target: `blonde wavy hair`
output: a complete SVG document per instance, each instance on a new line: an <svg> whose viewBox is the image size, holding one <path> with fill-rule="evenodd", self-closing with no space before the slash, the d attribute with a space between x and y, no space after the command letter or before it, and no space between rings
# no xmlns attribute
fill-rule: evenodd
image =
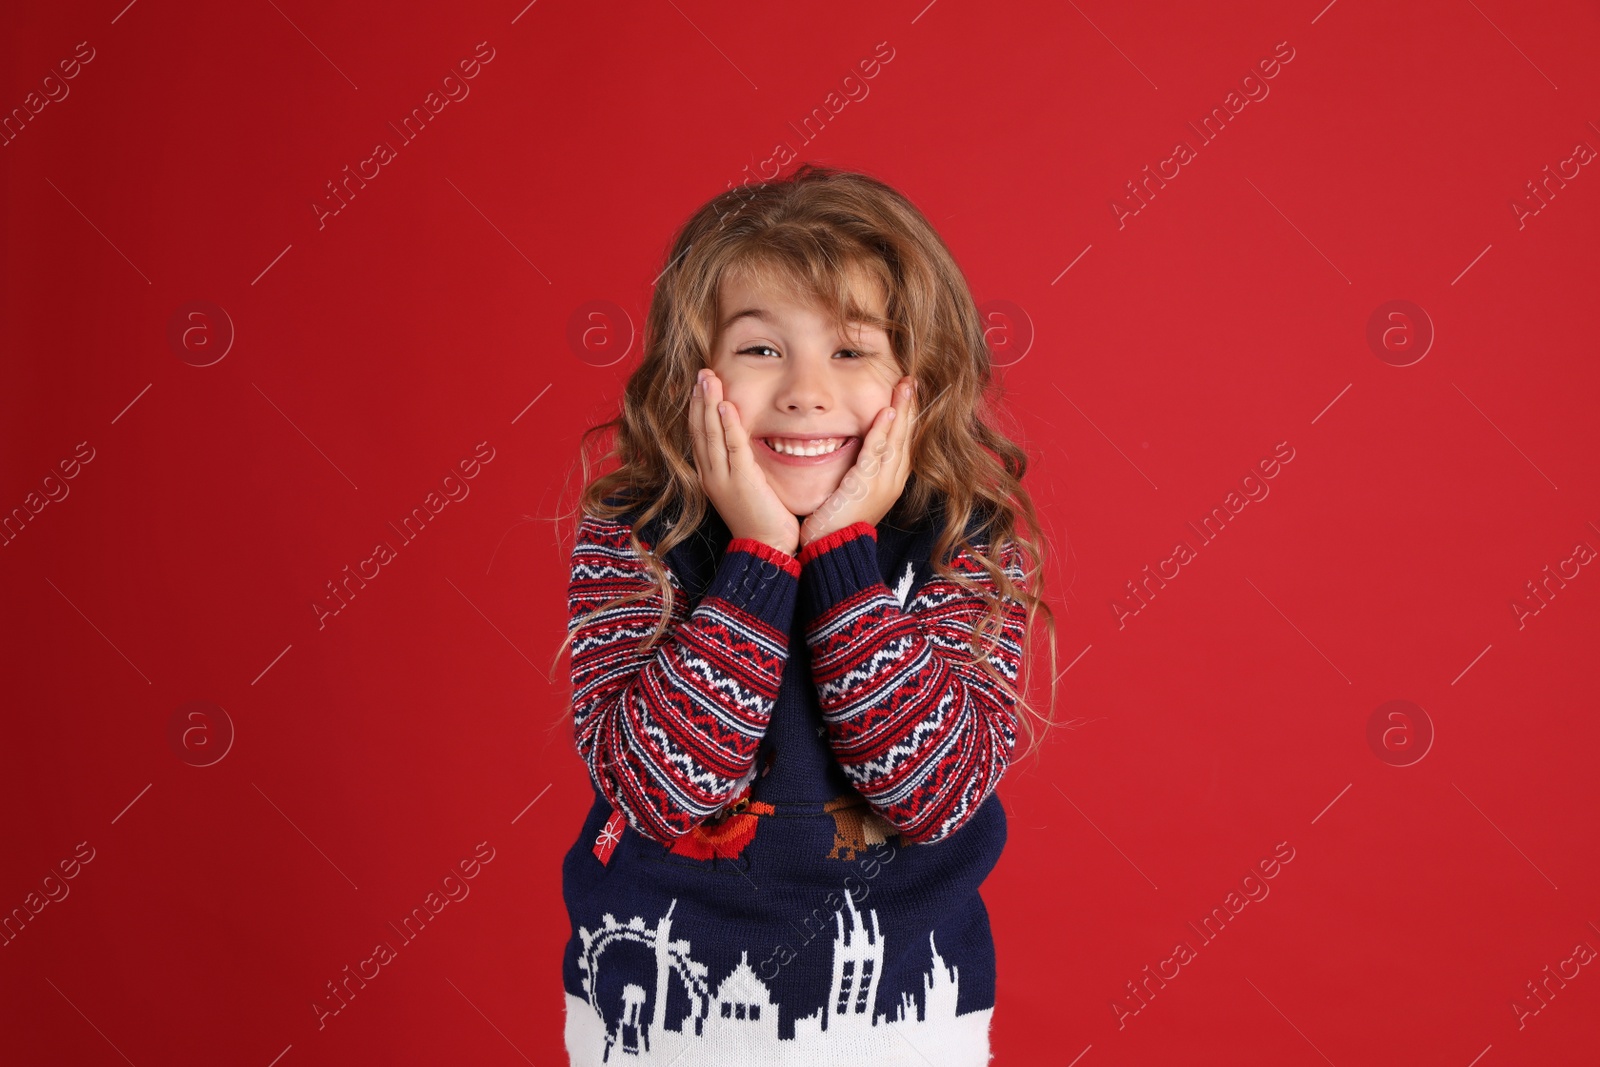
<svg viewBox="0 0 1600 1067"><path fill-rule="evenodd" d="M786 177L729 190L704 203L678 230L654 290L643 333L643 357L624 385L620 415L585 431L580 439L581 493L573 522L574 538L583 513L611 520L650 500L632 524L635 529L664 513L674 516L669 532L649 550L630 532L631 547L643 558L657 587L614 599L591 614L660 594L666 607L644 650L662 640L673 616L674 590L659 559L696 532L710 507L694 467L688 413L697 372L708 365L717 337L719 287L724 278L738 275L804 292L837 328L855 320L888 333L899 367L918 382L918 413L910 439L912 475L885 522L913 522L942 497L945 519L930 561L936 574L990 600L990 607L975 625L970 646L976 664L1017 701L1028 753L1035 751L1055 719L1039 715L1026 700L1028 670L1024 669L1020 693L998 674L980 643L999 637L1006 599L1026 605L1026 635L1041 612L1049 628L1051 710L1055 709L1055 616L1043 597L1044 539L1032 500L1021 482L1029 462L1024 450L991 425L992 362L982 321L963 274L945 244L923 214L903 194L867 175L804 163ZM864 272L888 293L884 317L858 304L852 280ZM995 585L995 594L951 568L945 559L968 548ZM998 560L1011 543L1031 562L1026 588L1014 584ZM591 481L590 440L609 431L612 435L598 462L618 465ZM968 543L965 531L979 510L989 515L987 550ZM572 620L551 666L552 673L583 620ZM631 503L606 504L617 493L631 493ZM1017 528L1022 516L1033 536Z"/></svg>

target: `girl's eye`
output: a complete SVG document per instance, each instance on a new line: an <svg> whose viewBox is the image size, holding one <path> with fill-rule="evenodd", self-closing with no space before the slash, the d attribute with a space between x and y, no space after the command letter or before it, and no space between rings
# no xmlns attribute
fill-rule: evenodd
<svg viewBox="0 0 1600 1067"><path fill-rule="evenodd" d="M757 344L738 350L738 354L755 353L762 350L776 353L776 350L772 346L761 344ZM849 349L840 349L840 353L849 353L854 359L862 359L867 358L865 354L857 350Z"/></svg>

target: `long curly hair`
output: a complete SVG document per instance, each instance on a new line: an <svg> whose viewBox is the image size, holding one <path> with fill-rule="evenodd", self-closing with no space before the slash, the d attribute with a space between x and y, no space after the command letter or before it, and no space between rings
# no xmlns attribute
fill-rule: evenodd
<svg viewBox="0 0 1600 1067"><path fill-rule="evenodd" d="M674 591L659 558L696 532L710 507L694 466L688 414L698 370L709 366L721 313L717 294L725 276L780 284L809 298L837 329L854 320L887 332L900 369L918 382L918 409L911 435L912 475L885 521L900 527L942 502L945 520L930 561L936 574L991 601L972 632L972 660L1016 700L1029 754L1036 750L1053 718L1039 716L1026 699L1028 670L1024 669L1020 693L998 674L980 643L999 639L1006 599L1026 605L1027 635L1041 612L1049 628L1051 710L1055 705L1056 647L1054 615L1043 596L1045 539L1023 478L1029 462L1024 450L995 428L989 394L995 386L984 326L966 281L948 248L924 215L900 192L866 175L803 162L789 176L728 190L702 205L678 230L656 283L643 333L643 358L625 384L620 415L583 432L579 449L582 489L577 508L561 515L612 519L650 500L632 524L635 530L664 512L671 517L670 531L649 550L631 533L632 548L642 556L658 588L614 599L594 613L659 594L666 607L645 649L663 638L673 616ZM969 548L996 587L993 595L945 561L962 548ZM889 294L882 318L859 304L852 281L863 273ZM1026 587L1014 585L1001 563L1003 548L1014 543L1029 562ZM591 481L591 440L609 432L610 440L597 463L617 465ZM975 513L985 518L987 546L970 545L965 534ZM583 620L573 619L552 663L552 673ZM615 494L629 494L629 503L606 503Z"/></svg>

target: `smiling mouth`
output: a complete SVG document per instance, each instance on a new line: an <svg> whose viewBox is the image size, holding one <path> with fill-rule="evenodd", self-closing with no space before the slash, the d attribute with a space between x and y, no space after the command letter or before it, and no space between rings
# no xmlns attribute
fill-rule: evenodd
<svg viewBox="0 0 1600 1067"><path fill-rule="evenodd" d="M853 437L833 437L808 441L780 438L760 438L761 442L770 450L781 455L802 458L812 458L834 453L846 447L856 439Z"/></svg>

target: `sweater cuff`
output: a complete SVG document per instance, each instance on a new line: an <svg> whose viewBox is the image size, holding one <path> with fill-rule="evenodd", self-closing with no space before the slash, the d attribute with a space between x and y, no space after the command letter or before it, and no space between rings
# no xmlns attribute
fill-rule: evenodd
<svg viewBox="0 0 1600 1067"><path fill-rule="evenodd" d="M883 580L877 557L876 528L867 522L858 522L812 541L802 548L798 558L802 568L802 581L806 587L809 612L815 617L822 617L835 605Z"/></svg>
<svg viewBox="0 0 1600 1067"><path fill-rule="evenodd" d="M794 557L754 539L736 538L729 542L705 595L719 598L728 604L785 632L791 627L797 597L801 567Z"/></svg>
<svg viewBox="0 0 1600 1067"><path fill-rule="evenodd" d="M802 569L796 558L771 546L765 542L751 538L734 538L728 543L727 550L735 550L748 552L770 561L788 570L794 577L798 578Z"/></svg>

